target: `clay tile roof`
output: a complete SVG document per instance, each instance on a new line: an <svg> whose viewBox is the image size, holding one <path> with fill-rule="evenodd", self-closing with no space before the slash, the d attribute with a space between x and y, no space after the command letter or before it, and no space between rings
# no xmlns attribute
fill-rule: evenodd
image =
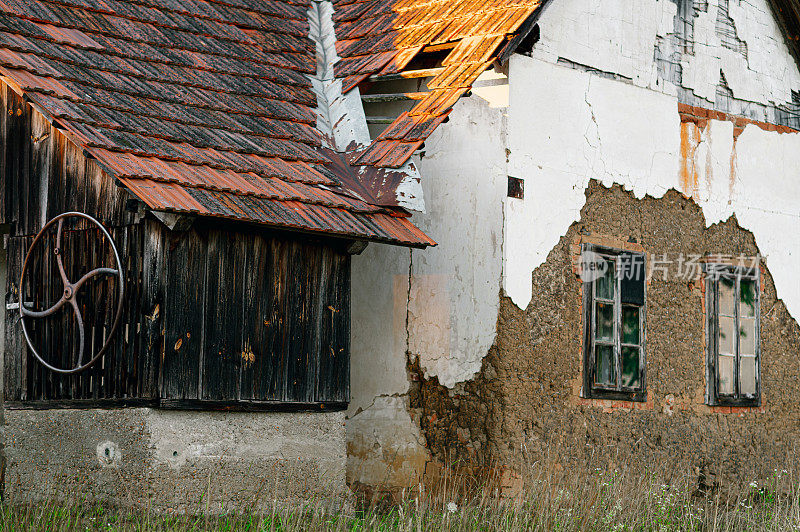
<svg viewBox="0 0 800 532"><path fill-rule="evenodd" d="M490 66L495 58L517 42L515 34L535 16L546 0L334 0L338 56L342 58L336 68L337 76L343 78L343 90L347 92L371 75L399 74L419 53L433 46L449 51L435 75L427 84L429 91L410 111L401 115L355 160L355 164L394 168L401 166L444 119L458 99L467 92L480 74Z"/></svg>
<svg viewBox="0 0 800 532"><path fill-rule="evenodd" d="M3 81L20 93L103 168L151 208L262 223L278 227L416 246L431 245L435 243L411 224L405 212L379 207L344 193L327 165L334 164L321 148L321 136L315 127L317 102L308 75L316 71L315 49L308 37L307 0L0 0L0 75Z"/></svg>

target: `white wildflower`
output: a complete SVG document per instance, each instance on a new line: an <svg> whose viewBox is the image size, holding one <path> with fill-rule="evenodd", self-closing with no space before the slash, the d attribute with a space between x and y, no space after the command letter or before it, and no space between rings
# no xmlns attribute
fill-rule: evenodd
<svg viewBox="0 0 800 532"><path fill-rule="evenodd" d="M456 503L451 501L447 504L446 508L448 512L452 514L457 512L458 511L458 507Z"/></svg>

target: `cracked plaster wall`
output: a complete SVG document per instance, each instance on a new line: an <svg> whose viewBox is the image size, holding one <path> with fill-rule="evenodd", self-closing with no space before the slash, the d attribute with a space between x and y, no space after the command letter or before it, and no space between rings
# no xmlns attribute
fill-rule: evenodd
<svg viewBox="0 0 800 532"><path fill-rule="evenodd" d="M741 226L752 231L775 279L776 289L794 318L800 317L800 287L793 277L795 257L800 256L800 240L787 236L800 233L800 184L796 178L800 167L800 135L767 132L754 125L748 125L735 141L732 123L711 120L703 130L692 124L681 124L675 99L664 94L526 57L516 55L511 62L509 124L509 173L526 180L525 200L506 199L503 289L520 308L526 308L531 298L531 272L540 264L571 223L578 220L589 178L597 179L607 186L617 182L640 199L646 195L660 197L671 187L693 198L702 209L708 226L735 215ZM531 101L548 101L548 106L530 106Z"/></svg>
<svg viewBox="0 0 800 532"><path fill-rule="evenodd" d="M692 0L623 0L611 3L598 0L561 0L548 7L540 22L541 39L534 48L533 57L552 63L562 60L616 75L635 85L674 95L683 89L713 104L722 71L735 98L767 105L783 105L792 101L791 90L800 90L800 73L786 46L785 41L766 0L710 0L706 2L695 2L696 8L690 24L694 34L689 35L691 51L683 50L676 26L677 4ZM718 20L720 4L728 3L728 12L738 39L747 47L747 56L723 46ZM654 56L668 57L676 53L681 73L679 86L673 85L674 78L660 74Z"/></svg>
<svg viewBox="0 0 800 532"><path fill-rule="evenodd" d="M800 285L792 280L792 259L800 254L799 241L785 236L800 232L800 186L796 178L800 165L800 135L773 133L749 124L735 140L731 123L711 120L706 127L680 123L677 101L694 90L707 97L699 72L718 83L723 68L734 96L773 105L788 101L800 78L763 0L747 5L730 0L730 15L736 25L738 38L748 42L748 69L723 49L719 37L700 20L695 29L695 54L680 64L687 72L687 87L676 87L659 72L656 50L675 30L676 3L668 0L626 0L601 6L599 0L561 0L552 4L541 20L542 36L531 57L514 55L508 67L509 85L486 85L502 96L489 103L477 96L463 99L428 142L419 164L428 213L415 215L413 221L440 243L437 248L410 252L373 244L353 262L353 400L348 420L349 481L371 484L413 485L429 456L417 409L409 408L409 391L417 378L440 386L442 393L452 395L460 383L472 381L495 338L500 290L524 310L532 299L532 274L575 220L579 220L590 178L609 186L617 182L637 198L661 197L675 189L691 197L701 208L708 227L735 214L742 227L752 231L770 269L778 293L793 316L800 316ZM525 200L505 198L506 175L524 179ZM421 375L413 374L407 355L418 358ZM716 0L711 0L709 9L716 18Z"/></svg>

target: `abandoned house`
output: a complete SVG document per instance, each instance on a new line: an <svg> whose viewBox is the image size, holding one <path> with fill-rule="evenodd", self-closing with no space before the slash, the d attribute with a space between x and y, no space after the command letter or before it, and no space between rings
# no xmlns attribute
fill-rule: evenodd
<svg viewBox="0 0 800 532"><path fill-rule="evenodd" d="M639 467L671 461L705 484L754 477L784 466L799 438L800 287L791 259L800 256L800 4L793 0L484 0L479 2L370 0L0 0L0 71L3 101L0 215L4 236L0 272L7 293L3 332L3 491L11 500L34 500L77 492L103 500L190 510L239 508L365 489L398 490L427 482L452 463L474 475L497 472L507 490L519 489L525 462L552 455L557 467L578 473L596 465Z"/></svg>

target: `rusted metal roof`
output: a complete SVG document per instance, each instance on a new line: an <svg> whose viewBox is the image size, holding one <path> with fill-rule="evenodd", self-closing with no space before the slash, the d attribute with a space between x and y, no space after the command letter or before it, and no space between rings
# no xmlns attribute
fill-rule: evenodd
<svg viewBox="0 0 800 532"><path fill-rule="evenodd" d="M433 241L412 225L404 212L376 206L345 192L329 167L335 164L321 148L321 136L315 127L317 103L308 76L316 71L315 49L308 37L307 0L0 0L0 73L7 84L20 93L98 163L151 208L263 223L272 226L415 246L433 245Z"/></svg>
<svg viewBox="0 0 800 532"><path fill-rule="evenodd" d="M336 75L343 78L343 91L347 92L372 75L388 75L400 73L420 53L433 48L449 51L426 86L430 91L407 112L402 114L355 159L354 164L394 168L402 166L445 118L459 98L469 90L472 84L508 46L513 45L515 34L548 0L334 0L338 55L343 58L336 67Z"/></svg>

